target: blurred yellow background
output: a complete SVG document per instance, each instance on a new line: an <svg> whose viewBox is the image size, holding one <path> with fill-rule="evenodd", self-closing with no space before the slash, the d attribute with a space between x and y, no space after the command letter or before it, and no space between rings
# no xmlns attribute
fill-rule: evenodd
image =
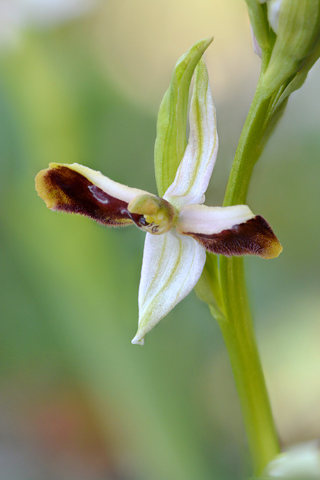
<svg viewBox="0 0 320 480"><path fill-rule="evenodd" d="M206 200L207 205L221 205L236 145L252 98L259 71L259 58L253 54L245 2L216 0L127 0L85 1L0 0L0 234L1 283L0 362L1 385L0 406L0 477L6 480L185 480L242 479L249 470L247 446L232 375L218 326L193 292L150 333L143 348L129 344L137 325L137 297L144 236L137 228L107 229L83 218L49 212L34 190L34 175L51 161L85 164L122 183L155 192L153 154L157 109L166 88L175 62L196 40L213 35L215 39L206 56L218 118L220 151ZM277 260L247 259L248 283L262 358L280 437L284 445L317 437L320 431L320 301L319 296L320 114L320 65L315 65L301 91L293 95L284 116L254 172L248 202L253 211L267 217L285 249Z"/></svg>

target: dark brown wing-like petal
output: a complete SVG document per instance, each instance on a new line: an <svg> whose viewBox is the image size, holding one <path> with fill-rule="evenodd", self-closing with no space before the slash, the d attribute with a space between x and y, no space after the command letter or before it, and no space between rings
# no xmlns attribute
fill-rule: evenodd
<svg viewBox="0 0 320 480"><path fill-rule="evenodd" d="M134 189L114 182L100 173L77 164L68 165L62 164L50 164L48 169L40 171L36 177L36 189L39 195L46 203L47 207L53 210L79 214L89 217L104 225L113 226L122 226L131 224L133 220L137 224L139 224L140 215L134 215L127 211L128 204L135 196L147 193L140 190Z"/></svg>
<svg viewBox="0 0 320 480"><path fill-rule="evenodd" d="M278 256L282 252L282 247L270 226L263 217L254 215L247 206L243 205L231 207L221 207L189 206L182 209L177 226L177 231L181 234L188 235L192 237L204 246L210 252L227 256L257 255L264 258L273 258Z"/></svg>

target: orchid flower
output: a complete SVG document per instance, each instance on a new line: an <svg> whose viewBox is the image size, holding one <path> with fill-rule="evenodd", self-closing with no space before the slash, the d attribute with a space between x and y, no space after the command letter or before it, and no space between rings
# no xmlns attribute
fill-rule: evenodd
<svg viewBox="0 0 320 480"><path fill-rule="evenodd" d="M258 255L264 258L272 258L278 256L282 249L280 244L267 222L260 216L254 215L246 204L227 207L211 207L202 205L215 162L218 149L218 140L215 111L211 95L205 63L202 59L196 67L194 85L190 108L190 131L188 143L172 184L167 189L162 198L148 192L123 185L112 180L98 172L77 164L50 164L49 168L40 172L36 178L36 188L39 195L50 209L89 216L101 224L109 226L118 226L135 225L146 233L139 293L139 320L138 331L131 342L135 344L143 344L145 335L183 299L196 285L200 277L206 261L206 251L228 256L237 255Z"/></svg>

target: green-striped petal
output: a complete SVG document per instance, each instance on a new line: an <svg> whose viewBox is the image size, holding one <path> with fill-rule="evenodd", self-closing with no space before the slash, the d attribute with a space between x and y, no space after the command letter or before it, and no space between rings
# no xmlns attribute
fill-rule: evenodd
<svg viewBox="0 0 320 480"><path fill-rule="evenodd" d="M201 275L206 259L205 249L193 238L179 235L173 229L164 234L157 236L147 233L145 244L139 292L139 321L138 330L131 343L143 345L145 335L165 316L193 289Z"/></svg>
<svg viewBox="0 0 320 480"><path fill-rule="evenodd" d="M157 124L157 136L155 144L155 158L154 158L156 182L159 196L162 197L169 186L174 180L179 165L183 157L187 143L187 136L186 132L187 126L188 105L190 85L195 68L207 48L211 43L213 39L209 38L195 43L178 61L173 72L170 85L164 96L160 106Z"/></svg>
<svg viewBox="0 0 320 480"><path fill-rule="evenodd" d="M189 141L183 158L178 169L174 181L165 193L164 198L174 205L179 211L182 206L189 204L200 204L204 202L204 194L208 186L217 155L218 147L218 137L216 125L216 116L211 94L207 70L203 59L201 60L196 68L194 88L191 102L190 115L190 128Z"/></svg>

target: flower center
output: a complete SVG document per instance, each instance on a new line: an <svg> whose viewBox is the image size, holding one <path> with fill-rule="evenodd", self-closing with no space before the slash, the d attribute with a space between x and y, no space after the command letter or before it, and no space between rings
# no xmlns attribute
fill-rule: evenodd
<svg viewBox="0 0 320 480"><path fill-rule="evenodd" d="M168 231L172 228L175 219L177 215L177 210L168 202L162 198L146 194L135 197L128 205L128 211L133 214L141 215L138 221L135 221L138 227L150 233L157 235L162 234Z"/></svg>

